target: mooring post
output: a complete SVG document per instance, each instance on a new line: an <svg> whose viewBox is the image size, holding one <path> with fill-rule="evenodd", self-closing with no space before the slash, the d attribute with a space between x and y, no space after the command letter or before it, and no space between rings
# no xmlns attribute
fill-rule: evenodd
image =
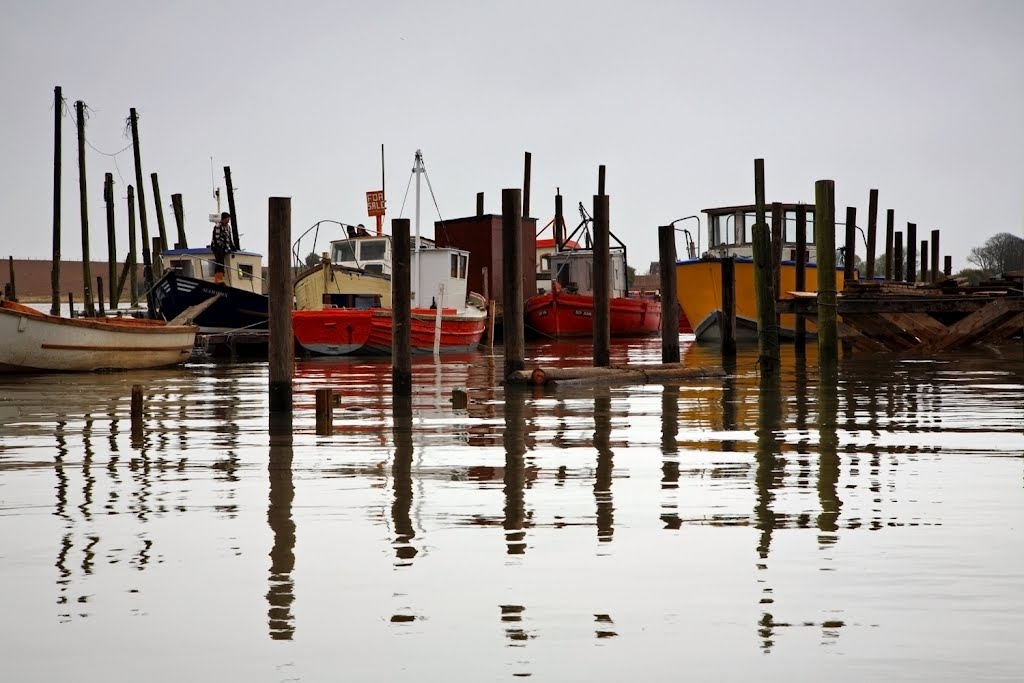
<svg viewBox="0 0 1024 683"><path fill-rule="evenodd" d="M158 180L158 176L155 172L151 174L151 179L154 195L154 204L155 204L159 235L162 244L166 247L171 245L167 238L166 228L163 209Z"/></svg>
<svg viewBox="0 0 1024 683"><path fill-rule="evenodd" d="M888 209L886 218L885 257L885 280L889 281L894 279L894 256L893 252L894 246L894 209Z"/></svg>
<svg viewBox="0 0 1024 683"><path fill-rule="evenodd" d="M557 188L555 198L555 212L553 228L553 234L556 251L561 251L562 249L565 236L564 229L563 198L560 192L560 188Z"/></svg>
<svg viewBox="0 0 1024 683"><path fill-rule="evenodd" d="M903 236L903 232L895 232L895 239L893 257L893 280L897 282L902 282L905 278L905 261Z"/></svg>
<svg viewBox="0 0 1024 683"><path fill-rule="evenodd" d="M333 431L333 393L331 388L321 388L315 390L315 404L316 434L321 435L331 435Z"/></svg>
<svg viewBox="0 0 1024 683"><path fill-rule="evenodd" d="M51 306L50 315L59 316L61 295L60 290L61 278L60 274L61 258L61 191L62 129L63 105L62 89L59 85L54 90L54 162L53 185L53 210L51 285Z"/></svg>
<svg viewBox="0 0 1024 683"><path fill-rule="evenodd" d="M678 297L677 286L675 229L673 225L665 225L658 228L659 242L659 260L661 312L662 363L680 363Z"/></svg>
<svg viewBox="0 0 1024 683"><path fill-rule="evenodd" d="M941 279L939 275L940 247L940 230L932 230L930 243L931 253L931 282L937 282Z"/></svg>
<svg viewBox="0 0 1024 683"><path fill-rule="evenodd" d="M515 371L524 369L525 363L524 309L522 240L521 189L502 189L502 241L504 261L503 268L503 326L504 348L504 377L508 377Z"/></svg>
<svg viewBox="0 0 1024 683"><path fill-rule="evenodd" d="M807 207L801 203L797 208L796 215L796 247L795 270L795 289L801 292L806 291L807 236L806 231L806 223ZM805 353L806 337L806 317L802 314L797 314L795 320L794 341L796 353L801 354Z"/></svg>
<svg viewBox="0 0 1024 683"><path fill-rule="evenodd" d="M74 318L75 316L73 292L68 291L69 318Z"/></svg>
<svg viewBox="0 0 1024 683"><path fill-rule="evenodd" d="M269 409L271 413L292 413L292 379L294 367L294 349L292 321L293 297L293 277L291 263L291 199L287 197L270 197L269 201L268 222L268 247L269 347Z"/></svg>
<svg viewBox="0 0 1024 683"><path fill-rule="evenodd" d="M164 247L162 241L159 237L154 237L152 241L153 264L154 276L158 279L162 276L163 272L162 259L162 252Z"/></svg>
<svg viewBox="0 0 1024 683"><path fill-rule="evenodd" d="M234 189L231 176L231 171L229 166L224 166L224 174L227 193L230 216L230 220L232 229L233 245L236 250L241 248L234 195Z"/></svg>
<svg viewBox="0 0 1024 683"><path fill-rule="evenodd" d="M912 283L916 281L917 274L916 253L917 244L916 229L916 224L912 223L908 223L906 233L906 256L905 281Z"/></svg>
<svg viewBox="0 0 1024 683"><path fill-rule="evenodd" d="M773 202L771 206L771 256L772 278L776 300L781 294L781 266L784 238L784 223L785 217L781 202ZM778 325L779 317L776 313L776 325Z"/></svg>
<svg viewBox="0 0 1024 683"><path fill-rule="evenodd" d="M723 360L723 364L728 364L734 361L736 354L736 302L735 279L735 261L733 256L720 258L722 302L719 321L720 335L720 350Z"/></svg>
<svg viewBox="0 0 1024 683"><path fill-rule="evenodd" d="M838 359L837 304L835 254L835 225L834 180L818 180L815 185L815 243L817 247L817 273L818 311L817 332L820 367L833 367Z"/></svg>
<svg viewBox="0 0 1024 683"><path fill-rule="evenodd" d="M97 286L98 314L99 317L105 317L105 315L103 285L103 278L97 275L96 280Z"/></svg>
<svg viewBox="0 0 1024 683"><path fill-rule="evenodd" d="M89 248L89 229L87 199L86 165L85 152L85 103L79 99L75 104L77 122L78 144L78 161L81 217L83 285L83 308L86 316L91 316L95 315L92 293L92 285L91 266Z"/></svg>
<svg viewBox="0 0 1024 683"><path fill-rule="evenodd" d="M944 267L943 271L946 277L948 278L952 277L952 258L949 254L944 257Z"/></svg>
<svg viewBox="0 0 1024 683"><path fill-rule="evenodd" d="M593 227L594 239L593 286L594 290L593 309L593 367L610 367L610 302L611 298L610 265L610 240L609 197L605 194L594 195Z"/></svg>
<svg viewBox="0 0 1024 683"><path fill-rule="evenodd" d="M920 244L921 250L921 260L920 281L923 283L930 283L928 266L929 262L929 244L927 240L921 240Z"/></svg>
<svg viewBox="0 0 1024 683"><path fill-rule="evenodd" d="M14 262L13 255L9 255L9 275L10 291L9 298L13 301L17 301L15 273Z"/></svg>
<svg viewBox="0 0 1024 683"><path fill-rule="evenodd" d="M412 392L411 329L411 255L410 219L392 219L393 260L392 277L393 314L392 371L393 393L396 398L411 397Z"/></svg>
<svg viewBox="0 0 1024 683"><path fill-rule="evenodd" d="M849 282L857 279L855 271L856 251L856 207L847 207L846 212L845 238L844 257L844 282Z"/></svg>
<svg viewBox="0 0 1024 683"><path fill-rule="evenodd" d="M873 281L875 276L876 241L877 227L878 199L878 189L871 189L869 192L869 201L867 235L865 270L864 278L869 281Z"/></svg>
<svg viewBox="0 0 1024 683"><path fill-rule="evenodd" d="M598 190L598 195L606 195L606 169L605 165L599 165Z"/></svg>
<svg viewBox="0 0 1024 683"><path fill-rule="evenodd" d="M177 231L177 242L174 248L187 249L187 239L185 231L182 196L181 194L171 194L172 205Z"/></svg>
<svg viewBox="0 0 1024 683"><path fill-rule="evenodd" d="M476 216L483 216L485 212L484 211L484 192L478 192L476 195Z"/></svg>
<svg viewBox="0 0 1024 683"><path fill-rule="evenodd" d="M141 242L145 282L145 286L148 291L152 285L151 278L150 238L148 228L148 221L146 209L143 173L141 165L141 159L138 129L138 116L135 108L130 108L130 124L133 143L136 181L136 190L138 202L138 215L141 234Z"/></svg>
<svg viewBox="0 0 1024 683"><path fill-rule="evenodd" d="M118 306L118 298L116 289L118 269L118 257L116 251L116 242L113 182L113 173L106 173L104 180L104 193L106 220L108 256L108 269L109 305L112 310L116 310Z"/></svg>
<svg viewBox="0 0 1024 683"><path fill-rule="evenodd" d="M530 152L525 152L524 161L523 205L522 212L523 217L530 218L531 180L531 174L532 156Z"/></svg>
<svg viewBox="0 0 1024 683"><path fill-rule="evenodd" d="M772 255L770 231L766 221L764 163L764 159L754 159L756 217L752 232L753 259L758 321L759 365L762 373L774 374L779 370L780 358L779 339L776 310L776 295L774 285L774 278L771 265Z"/></svg>
<svg viewBox="0 0 1024 683"><path fill-rule="evenodd" d="M127 191L128 217L129 239L129 271L130 303L132 307L138 306L138 293L137 272L138 268L136 234L136 220L134 186L128 184Z"/></svg>

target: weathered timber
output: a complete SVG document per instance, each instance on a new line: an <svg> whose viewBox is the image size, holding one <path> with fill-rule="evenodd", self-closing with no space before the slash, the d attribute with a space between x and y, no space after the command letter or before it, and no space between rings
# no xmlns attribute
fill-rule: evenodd
<svg viewBox="0 0 1024 683"><path fill-rule="evenodd" d="M62 136L61 132L64 107L61 86L56 86L54 90L54 161L53 184L53 207L51 285L51 315L59 315L61 295L60 289L61 279L60 273L61 257L61 188Z"/></svg>
<svg viewBox="0 0 1024 683"><path fill-rule="evenodd" d="M777 324L776 297L772 267L772 255L770 229L766 222L764 163L763 159L754 159L755 203L756 221L753 227L753 255L755 278L755 292L758 321L758 365L762 374L774 375L778 372L780 364L779 333Z"/></svg>
<svg viewBox="0 0 1024 683"><path fill-rule="evenodd" d="M294 338L292 326L292 313L294 296L290 249L291 241L291 199L287 197L270 197L268 201L268 269L269 327L270 333L268 357L269 381L268 386L270 414L286 415L292 413L292 379L294 372Z"/></svg>
<svg viewBox="0 0 1024 683"><path fill-rule="evenodd" d="M1004 297L992 301L980 309L948 327L945 335L933 339L921 347L921 352L942 351L969 345L1000 328L1019 314L1022 307L1013 305L1012 300Z"/></svg>
<svg viewBox="0 0 1024 683"><path fill-rule="evenodd" d="M878 189L871 189L869 192L869 205L868 214L867 237L865 271L864 277L871 281L875 276L876 243L877 229L878 197Z"/></svg>
<svg viewBox="0 0 1024 683"><path fill-rule="evenodd" d="M662 363L676 363L680 362L678 299L676 276L676 254L675 229L673 225L666 225L658 227L659 245L660 288L662 312L661 323Z"/></svg>
<svg viewBox="0 0 1024 683"><path fill-rule="evenodd" d="M392 219L393 259L392 284L393 292L393 313L392 370L393 393L395 397L412 397L411 326L411 250L410 219Z"/></svg>
<svg viewBox="0 0 1024 683"><path fill-rule="evenodd" d="M890 280L894 279L894 256L893 252L894 246L894 228L895 222L893 209L888 209L886 217L885 257L885 280Z"/></svg>
<svg viewBox="0 0 1024 683"><path fill-rule="evenodd" d="M817 248L817 333L819 357L819 367L826 368L834 367L838 359L837 330L837 293L835 289L835 219L834 180L820 180L815 183L815 241Z"/></svg>

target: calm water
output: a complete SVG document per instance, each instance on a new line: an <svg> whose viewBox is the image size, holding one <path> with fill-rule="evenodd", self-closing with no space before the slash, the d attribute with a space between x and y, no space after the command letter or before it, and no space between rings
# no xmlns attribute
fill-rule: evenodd
<svg viewBox="0 0 1024 683"><path fill-rule="evenodd" d="M268 437L265 364L193 363L183 369L147 373L0 378L0 571L6 617L0 625L4 680L145 681L491 681L527 677L547 681L692 680L1022 680L1024 673L1024 364L1019 345L930 360L864 360L844 363L837 390L820 386L813 354L805 366L787 356L781 387L759 386L751 352L741 352L734 376L679 385L513 391L493 387L502 361L484 354L447 359L440 369L418 358L413 416L392 411L388 363L358 359L297 363L294 434ZM340 390L333 437L314 435L313 390L326 385ZM547 362L588 364L589 346L546 345L530 351ZM133 382L147 387L144 432L132 434L128 403ZM657 340L616 348L614 360L658 361ZM719 365L713 349L685 346L688 365ZM469 387L469 410L453 410L448 398L455 387Z"/></svg>

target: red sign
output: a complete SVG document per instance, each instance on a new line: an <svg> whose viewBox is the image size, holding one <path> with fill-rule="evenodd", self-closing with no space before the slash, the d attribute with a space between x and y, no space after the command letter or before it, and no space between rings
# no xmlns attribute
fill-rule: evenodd
<svg viewBox="0 0 1024 683"><path fill-rule="evenodd" d="M367 209L368 215L372 217L385 215L386 203L383 191L372 191L366 193Z"/></svg>

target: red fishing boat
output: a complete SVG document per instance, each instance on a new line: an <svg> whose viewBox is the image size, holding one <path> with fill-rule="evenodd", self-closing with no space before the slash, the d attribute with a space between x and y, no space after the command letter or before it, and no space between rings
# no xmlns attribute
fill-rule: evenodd
<svg viewBox="0 0 1024 683"><path fill-rule="evenodd" d="M593 335L593 296L566 292L555 282L553 291L532 297L526 302L525 319L527 325L541 335L557 338L570 337L589 337ZM661 304L659 300L649 297L615 297L610 300L610 324L612 336L648 336L659 332L661 321Z"/></svg>

